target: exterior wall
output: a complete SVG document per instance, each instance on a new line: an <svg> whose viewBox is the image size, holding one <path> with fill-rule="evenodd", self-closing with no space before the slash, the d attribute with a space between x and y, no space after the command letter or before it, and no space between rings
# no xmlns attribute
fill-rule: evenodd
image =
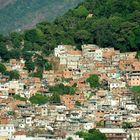
<svg viewBox="0 0 140 140"><path fill-rule="evenodd" d="M124 129L118 128L119 129L105 128L97 128L104 134L105 134L108 140L127 140L127 134Z"/></svg>
<svg viewBox="0 0 140 140"><path fill-rule="evenodd" d="M65 47L62 45L58 45L58 47L54 49L54 54L56 57L60 57L61 54L65 53Z"/></svg>
<svg viewBox="0 0 140 140"><path fill-rule="evenodd" d="M102 49L99 49L95 51L95 60L100 61L102 61L103 53Z"/></svg>
<svg viewBox="0 0 140 140"><path fill-rule="evenodd" d="M78 64L80 57L81 56L76 56L68 55L67 58L67 68L77 69L78 68Z"/></svg>
<svg viewBox="0 0 140 140"><path fill-rule="evenodd" d="M110 88L111 92L113 88L125 88L126 87L126 83L124 82L113 82L109 84Z"/></svg>
<svg viewBox="0 0 140 140"><path fill-rule="evenodd" d="M12 135L15 131L14 125L12 124L1 124L0 127L0 136L6 136L11 137Z"/></svg>
<svg viewBox="0 0 140 140"><path fill-rule="evenodd" d="M140 129L130 129L128 132L129 138L132 140L139 140L140 138Z"/></svg>
<svg viewBox="0 0 140 140"><path fill-rule="evenodd" d="M105 115L103 110L99 110L98 112L97 110L95 117L96 115L96 122L99 122L104 120L104 115Z"/></svg>
<svg viewBox="0 0 140 140"><path fill-rule="evenodd" d="M136 71L138 72L134 72L127 74L127 81L129 86L140 86L140 71Z"/></svg>

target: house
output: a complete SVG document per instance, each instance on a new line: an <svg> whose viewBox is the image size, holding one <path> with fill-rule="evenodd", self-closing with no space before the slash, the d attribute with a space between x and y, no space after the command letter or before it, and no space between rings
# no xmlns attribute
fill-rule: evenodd
<svg viewBox="0 0 140 140"><path fill-rule="evenodd" d="M101 133L105 134L108 140L127 140L127 133L124 129L118 128L97 128Z"/></svg>
<svg viewBox="0 0 140 140"><path fill-rule="evenodd" d="M109 84L110 91L111 91L116 88L125 88L126 86L126 82L114 79L111 79L108 84Z"/></svg>
<svg viewBox="0 0 140 140"><path fill-rule="evenodd" d="M73 95L65 94L67 95L62 95L61 97L61 101L63 104L64 105L69 109L73 109L75 105L75 100Z"/></svg>
<svg viewBox="0 0 140 140"><path fill-rule="evenodd" d="M81 57L82 56L81 51L75 50L71 50L67 52L67 57L66 62L67 68L76 69L78 68L79 62L79 61Z"/></svg>
<svg viewBox="0 0 140 140"><path fill-rule="evenodd" d="M137 105L133 103L126 103L125 108L128 110L133 111L137 109Z"/></svg>
<svg viewBox="0 0 140 140"><path fill-rule="evenodd" d="M94 60L101 61L102 61L103 57L103 49L97 49L96 51L95 49Z"/></svg>
<svg viewBox="0 0 140 140"><path fill-rule="evenodd" d="M140 69L140 61L133 61L132 63L132 67L134 71L139 71Z"/></svg>
<svg viewBox="0 0 140 140"><path fill-rule="evenodd" d="M88 44L86 45L82 45L82 55L87 58L92 59L94 58L95 54L95 50L99 48L97 45L92 44Z"/></svg>
<svg viewBox="0 0 140 140"><path fill-rule="evenodd" d="M133 128L128 130L129 139L134 140L139 140L140 138L140 128Z"/></svg>
<svg viewBox="0 0 140 140"><path fill-rule="evenodd" d="M13 134L15 131L15 129L14 124L0 124L0 136L6 136L10 138Z"/></svg>
<svg viewBox="0 0 140 140"><path fill-rule="evenodd" d="M75 47L68 45L58 45L58 47L54 49L54 56L59 58L60 60L60 65L66 65L67 63L67 55L68 51L74 50L72 49Z"/></svg>
<svg viewBox="0 0 140 140"><path fill-rule="evenodd" d="M127 81L129 86L140 86L140 71L133 71L126 74Z"/></svg>

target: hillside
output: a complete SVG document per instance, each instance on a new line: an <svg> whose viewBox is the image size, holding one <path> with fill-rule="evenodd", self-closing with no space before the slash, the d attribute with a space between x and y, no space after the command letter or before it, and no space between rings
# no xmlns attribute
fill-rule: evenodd
<svg viewBox="0 0 140 140"><path fill-rule="evenodd" d="M0 55L3 60L7 62L10 58L14 58L18 59L22 56L26 61L30 61L32 56L35 55L35 52L40 52L41 56L47 56L51 54L56 46L60 44L68 44L75 45L79 50L82 44L96 44L102 47L113 47L120 50L121 52L125 52L134 51L140 52L140 0L123 0L125 1L120 0L87 0L80 4L75 8L73 10L69 10L66 14L57 18L52 22L45 21L37 24L36 28L24 31L24 33L17 32L11 34L7 37L0 36Z"/></svg>
<svg viewBox="0 0 140 140"><path fill-rule="evenodd" d="M8 5L12 2L16 0L0 0L0 9L1 9Z"/></svg>
<svg viewBox="0 0 140 140"><path fill-rule="evenodd" d="M65 13L68 9L72 8L78 4L80 2L84 0L0 0L0 31L1 33L5 33L13 31L13 30L30 28L34 26L35 26L35 24L43 20L52 20L56 18L56 16L59 16Z"/></svg>

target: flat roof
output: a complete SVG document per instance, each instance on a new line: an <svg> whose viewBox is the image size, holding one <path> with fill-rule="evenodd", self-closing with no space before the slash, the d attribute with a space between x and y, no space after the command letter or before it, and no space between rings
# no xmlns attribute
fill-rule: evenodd
<svg viewBox="0 0 140 140"><path fill-rule="evenodd" d="M122 134L126 133L124 129L118 128L96 128L99 130L103 133L124 133Z"/></svg>

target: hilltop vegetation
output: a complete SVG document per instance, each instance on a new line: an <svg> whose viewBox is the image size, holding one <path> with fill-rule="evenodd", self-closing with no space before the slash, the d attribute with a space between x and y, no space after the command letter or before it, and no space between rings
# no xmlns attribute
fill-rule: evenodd
<svg viewBox="0 0 140 140"><path fill-rule="evenodd" d="M30 28L35 26L35 24L43 20L52 20L56 18L56 16L58 16L64 14L68 9L72 8L78 4L78 3L84 1L82 0L0 0L0 32L5 33L10 32L14 30L21 29L25 29Z"/></svg>
<svg viewBox="0 0 140 140"><path fill-rule="evenodd" d="M9 58L14 58L18 59L22 56L28 63L26 63L28 70L34 69L34 64L44 69L45 64L51 68L50 64L42 57L47 56L52 53L55 47L60 44L69 44L76 45L77 49L81 49L79 45L84 44L90 43L99 45L101 47L114 47L115 49L119 49L123 52L130 51L139 51L140 49L140 1L138 0L99 0L86 0L86 1L77 6L74 10L70 10L65 14L55 19L54 22L43 21L45 22L38 23L36 28L29 30L27 30L23 33L12 33L7 37L0 36L0 54L1 58L5 61L9 61ZM40 54L36 54L35 58L37 58L35 62L30 61L32 56L35 55L35 52L40 52Z"/></svg>

